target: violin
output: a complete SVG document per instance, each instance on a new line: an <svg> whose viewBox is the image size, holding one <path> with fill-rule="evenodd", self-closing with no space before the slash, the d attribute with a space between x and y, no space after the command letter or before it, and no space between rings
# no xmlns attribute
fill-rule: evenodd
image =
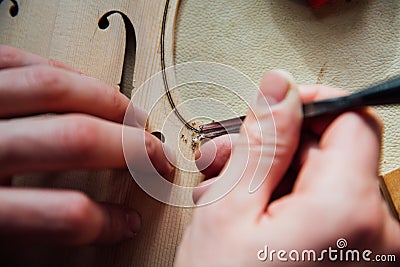
<svg viewBox="0 0 400 267"><path fill-rule="evenodd" d="M163 98L153 106L150 102L151 95L164 95L166 90L163 86L150 88L145 82L154 75L173 65L173 33L180 0L90 1L69 1L63 0L43 1L1 0L0 5L0 43L12 46L46 57L64 62L86 74L113 85L130 98L135 93L134 104L146 109L150 114L147 124L147 131L161 133L166 115L172 110L167 98ZM104 201L126 205L139 211L142 217L143 227L140 234L130 241L114 247L100 248L89 247L71 248L38 247L32 248L17 248L8 250L25 265L78 266L92 265L101 266L172 266L177 243L179 244L184 227L188 224L191 211L162 203L147 194L136 184L128 170L105 170L103 171L75 171L14 177L12 186L51 188L64 188L82 191L97 201ZM187 185L195 186L200 180L202 176L197 172L186 172L177 168L174 181L183 181ZM167 143L180 138L183 135L191 136L191 131L178 123L180 134L168 129L162 133ZM190 144L180 147L181 153L188 158L194 158L194 153ZM179 99L179 95L173 94L174 99ZM186 144L180 139L180 144Z"/></svg>

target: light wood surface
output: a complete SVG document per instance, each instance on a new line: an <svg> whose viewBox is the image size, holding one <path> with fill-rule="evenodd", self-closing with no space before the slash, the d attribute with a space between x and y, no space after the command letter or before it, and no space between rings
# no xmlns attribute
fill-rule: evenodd
<svg viewBox="0 0 400 267"><path fill-rule="evenodd" d="M7 0L0 3L0 43L14 46L46 57L50 57L65 62L87 74L114 85L122 84L126 88L133 84L133 94L150 77L161 70L160 53L160 37L165 1L155 0L115 1L68 1L64 0L52 1L17 1L19 9L16 16L12 17L9 12L13 2ZM126 170L110 170L91 172L77 170L73 172L28 175L14 179L14 186L23 186L69 188L84 191L95 200L116 203L122 203L138 210L143 218L143 230L132 240L115 247L99 248L90 247L74 248L58 248L40 247L28 248L6 247L3 255L8 254L12 264L30 266L171 266L182 232L190 217L190 210L168 206L153 199L140 190ZM168 12L168 18L166 26L166 62L169 67L173 62L173 34L176 15L179 4L179 0L171 0ZM166 116L172 109L164 97L151 111L148 127L148 131L161 130ZM135 99L136 104L150 111L152 107L151 99L164 93L164 87L144 88ZM201 175L177 170L174 177L178 184L193 185L199 181ZM190 145L180 142L179 152L189 159L193 159L193 152ZM176 128L164 133L167 143L177 143L172 139L176 137ZM132 23L136 36L129 36L127 18ZM100 18L109 11L109 27L104 19L99 23ZM129 49L125 49L127 37L131 41ZM136 42L136 58L132 44L132 40ZM125 66L125 80L120 80ZM183 128L182 134L190 136L189 132ZM177 165L181 165L179 156ZM177 123L176 127L183 127Z"/></svg>

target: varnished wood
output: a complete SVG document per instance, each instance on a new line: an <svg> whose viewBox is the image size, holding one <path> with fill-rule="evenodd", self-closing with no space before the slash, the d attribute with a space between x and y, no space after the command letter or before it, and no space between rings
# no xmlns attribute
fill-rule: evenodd
<svg viewBox="0 0 400 267"><path fill-rule="evenodd" d="M387 202L388 203L392 213L397 219L400 219L400 169L395 170L384 175L383 174L381 186L383 194Z"/></svg>

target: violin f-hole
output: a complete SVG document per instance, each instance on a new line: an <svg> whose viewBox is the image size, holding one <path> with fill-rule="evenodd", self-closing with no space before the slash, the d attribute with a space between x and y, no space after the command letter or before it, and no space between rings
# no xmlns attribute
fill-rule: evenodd
<svg viewBox="0 0 400 267"><path fill-rule="evenodd" d="M15 0L10 0L11 4L10 8L9 9L9 13L11 17L16 17L18 14L19 10L19 6L17 1ZM2 4L3 0L0 0L0 5Z"/></svg>
<svg viewBox="0 0 400 267"><path fill-rule="evenodd" d="M125 95L130 98L133 88L134 73L136 52L136 36L134 27L128 16L121 12L116 10L114 10L106 13L99 19L98 23L98 27L103 30L107 29L110 24L108 18L114 14L119 14L123 19L125 27L126 34L125 47L124 58L122 72L119 85L121 92Z"/></svg>

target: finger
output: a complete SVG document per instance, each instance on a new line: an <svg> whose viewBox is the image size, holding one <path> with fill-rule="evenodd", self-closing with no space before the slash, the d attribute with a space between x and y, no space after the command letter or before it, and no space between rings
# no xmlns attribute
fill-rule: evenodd
<svg viewBox="0 0 400 267"><path fill-rule="evenodd" d="M288 169L274 191L269 202L270 203L283 197L293 192L297 177L304 163L307 159L309 153L314 149L318 148L319 137L312 133L307 131L302 131L300 139L299 147L295 154L295 155Z"/></svg>
<svg viewBox="0 0 400 267"><path fill-rule="evenodd" d="M318 148L310 151L299 178L298 190L317 192L334 192L350 196L355 195L359 192L363 192L369 188L376 187L376 179L378 176L381 136L381 124L375 115L369 114L365 112L347 112L338 117L325 131L321 138Z"/></svg>
<svg viewBox="0 0 400 267"><path fill-rule="evenodd" d="M2 107L0 111L0 117L6 117L28 115L37 113L62 112L75 112L84 113L110 120L118 122L122 122L130 100L111 86L105 84L98 80L66 71L61 69L52 68L47 66L35 66L4 70L0 72L0 106ZM137 108L138 116L146 116L144 112Z"/></svg>
<svg viewBox="0 0 400 267"><path fill-rule="evenodd" d="M299 88L300 95L303 103L307 103L311 102L318 101L325 99L339 97L347 95L345 91L340 90L330 87L322 85L300 85ZM304 121L304 128L312 130L315 134L320 136L325 130L332 122L337 116L335 115L326 115L313 118L309 118Z"/></svg>
<svg viewBox="0 0 400 267"><path fill-rule="evenodd" d="M344 96L348 94L345 91L333 88L333 87L322 85L315 84L311 84L309 85L299 85L298 88L301 99L302 102L305 103L312 102L325 99Z"/></svg>
<svg viewBox="0 0 400 267"><path fill-rule="evenodd" d="M208 141L200 146L200 149L196 153L195 157L196 163L197 168L204 174L207 179L218 175L230 157L231 154L232 144L233 141L238 138L239 134L231 134L218 137Z"/></svg>
<svg viewBox="0 0 400 267"><path fill-rule="evenodd" d="M132 237L140 231L141 223L140 215L135 211L119 205L95 203L82 193L70 191L18 189L0 189L0 235L2 240L7 240L13 243L37 243L77 245L96 243L105 244L113 244Z"/></svg>
<svg viewBox="0 0 400 267"><path fill-rule="evenodd" d="M126 166L122 144L122 125L85 115L61 115L34 119L26 118L0 122L1 144L0 164L2 167L0 171L4 176L19 173L35 171L49 171L73 169L89 169L120 168ZM133 150L137 149L141 146L145 146L149 158L159 173L166 177L173 169L164 153L163 144L155 137L141 129L130 127L126 127L126 147ZM134 157L129 160L135 161L147 156L140 153L134 153Z"/></svg>
<svg viewBox="0 0 400 267"><path fill-rule="evenodd" d="M297 147L302 120L300 98L294 84L287 74L274 71L265 74L261 83L259 95L254 103L245 120L241 130L240 136L234 144L231 158L229 163L223 171L220 177L200 199L200 203L213 199L234 184L234 189L219 202L227 205L232 212L251 213L256 216L263 212L273 191L286 171ZM271 111L265 99L272 104Z"/></svg>
<svg viewBox="0 0 400 267"><path fill-rule="evenodd" d="M195 157L198 169L204 174L207 179L213 177L217 176L225 165L231 154L232 142L231 138L237 138L237 135L233 135L229 136L225 135L211 140L202 145L201 146ZM345 92L321 85L302 85L299 86L302 102L310 102L332 97L343 96ZM294 161L295 166L293 172L300 169L306 158L310 150L317 145L318 137L311 132L306 137L302 134L300 150ZM327 116L327 117L317 120L310 120L306 122L305 128L312 128L314 132L322 133L327 126L333 119L334 117ZM286 193L290 192L293 186L294 180L292 175L287 179L282 180L273 195L274 199L281 196ZM194 191L194 199L200 199L201 195L205 193L212 183L208 182L200 185Z"/></svg>
<svg viewBox="0 0 400 267"><path fill-rule="evenodd" d="M288 172L280 182L277 187L274 191L272 196L271 197L271 202L291 192L297 176L297 173L290 172L289 174ZM193 195L192 195L194 204L197 204L204 193L208 192L207 191L218 178L212 178L205 181L201 182L198 186L193 189ZM290 169L287 171L291 171Z"/></svg>
<svg viewBox="0 0 400 267"><path fill-rule="evenodd" d="M299 147L296 153L291 165L296 172L300 171L300 170L307 159L309 154L313 152L311 150L318 149L320 137L307 129L303 129L301 134Z"/></svg>
<svg viewBox="0 0 400 267"><path fill-rule="evenodd" d="M230 136L225 135L213 139L201 145L195 156L197 168L204 174L206 178L214 177L218 175L231 155L232 138L239 136L235 134ZM345 92L329 87L321 85L300 85L299 88L300 96L303 103L311 102L328 98L346 95ZM321 134L327 126L335 118L332 116L328 116L315 120L308 120L305 124L305 128L312 128L313 132Z"/></svg>
<svg viewBox="0 0 400 267"><path fill-rule="evenodd" d="M305 161L310 151L318 146L319 137L315 133L321 134L331 122L335 118L332 116L328 116L315 120L309 120L305 123L304 128L307 129L311 128L313 131L306 134L302 134L300 147L292 164L292 169L290 174L286 174L284 178L279 184L276 190L274 191L272 199L278 198L290 192L295 181L294 177ZM210 141L202 145L196 155L196 164L199 170L208 178L217 176L221 171L231 154L231 149L232 143L229 136L221 136ZM321 85L299 85L301 101L304 102L308 102L317 101L323 99L345 95L345 92L329 87ZM205 193L212 183L202 183L199 187L195 189L193 194L196 201Z"/></svg>
<svg viewBox="0 0 400 267"><path fill-rule="evenodd" d="M314 134L310 132L303 130L301 134L299 147L287 171L275 190L274 191L272 196L270 200L270 203L283 197L289 194L295 190L295 186L297 179L297 177L304 163L307 159L309 154L315 149L318 148L318 144L319 138Z"/></svg>
<svg viewBox="0 0 400 267"><path fill-rule="evenodd" d="M20 67L26 66L37 65L47 65L49 66L63 69L80 74L81 72L72 68L66 64L56 60L44 58L34 54L20 50L16 48L4 45L0 45L0 69Z"/></svg>

